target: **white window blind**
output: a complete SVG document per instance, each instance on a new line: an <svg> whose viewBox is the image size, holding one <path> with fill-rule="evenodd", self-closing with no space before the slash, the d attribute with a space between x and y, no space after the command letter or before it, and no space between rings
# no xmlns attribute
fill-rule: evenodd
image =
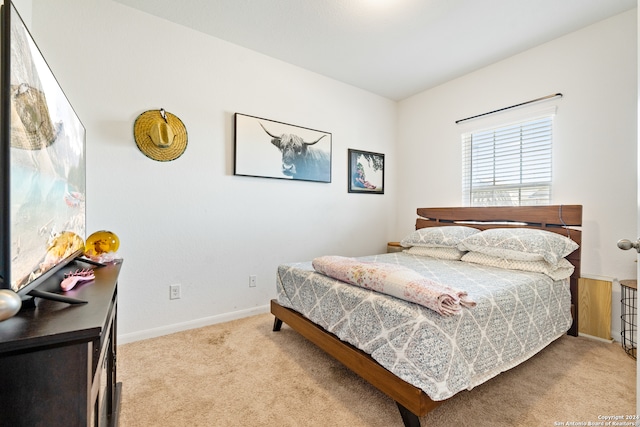
<svg viewBox="0 0 640 427"><path fill-rule="evenodd" d="M463 151L463 206L517 206L550 204L551 198L553 115L480 131L466 133L462 135Z"/></svg>

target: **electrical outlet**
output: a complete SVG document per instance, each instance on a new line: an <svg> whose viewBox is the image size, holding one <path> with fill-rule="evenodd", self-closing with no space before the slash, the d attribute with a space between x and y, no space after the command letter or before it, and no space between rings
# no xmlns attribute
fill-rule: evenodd
<svg viewBox="0 0 640 427"><path fill-rule="evenodd" d="M179 284L172 284L174 285L170 285L170 299L180 299L181 297L181 285Z"/></svg>
<svg viewBox="0 0 640 427"><path fill-rule="evenodd" d="M249 287L256 287L256 283L257 279L256 275L250 275L249 278Z"/></svg>

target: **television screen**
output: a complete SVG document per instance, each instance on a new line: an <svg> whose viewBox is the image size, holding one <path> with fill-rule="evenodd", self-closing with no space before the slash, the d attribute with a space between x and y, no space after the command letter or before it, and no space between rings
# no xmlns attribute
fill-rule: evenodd
<svg viewBox="0 0 640 427"><path fill-rule="evenodd" d="M3 168L2 199L3 240L1 247L4 271L0 271L5 287L24 294L42 280L83 252L85 233L85 129L61 88L14 6L5 0L3 11L3 29L2 134Z"/></svg>

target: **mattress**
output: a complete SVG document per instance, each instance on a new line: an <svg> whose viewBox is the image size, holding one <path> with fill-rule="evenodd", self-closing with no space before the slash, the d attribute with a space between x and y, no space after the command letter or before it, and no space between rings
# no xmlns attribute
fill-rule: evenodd
<svg viewBox="0 0 640 427"><path fill-rule="evenodd" d="M401 264L415 270L426 277L465 290L476 303L476 307L463 309L459 315L444 317L423 306L335 280L314 271L311 262L280 264L277 273L277 300L283 306L293 309L342 340L367 353L382 366L409 383L421 389L434 401L444 400L465 389L469 390L528 359L567 331L572 324L569 279L554 281L544 274L502 269L460 261L448 261L400 252L357 258L361 260Z"/></svg>

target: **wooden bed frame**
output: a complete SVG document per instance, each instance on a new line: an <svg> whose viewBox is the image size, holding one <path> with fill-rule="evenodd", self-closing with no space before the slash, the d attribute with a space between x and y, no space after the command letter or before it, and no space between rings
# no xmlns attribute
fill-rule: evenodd
<svg viewBox="0 0 640 427"><path fill-rule="evenodd" d="M402 380L380 365L366 353L343 341L312 322L297 312L279 305L276 300L271 300L271 312L275 317L273 331L279 331L283 322L325 351L395 401L406 427L420 427L419 417L425 415L445 401L433 401L420 389ZM581 230L577 228L582 226L582 205L548 205L527 207L460 207L438 208L418 208L417 212L419 217L416 222L416 229L428 227L454 225L469 225L479 229L515 227L537 228L566 235L581 246ZM570 280L573 323L567 334L578 336L578 280L580 273L581 247L566 257L576 268Z"/></svg>

